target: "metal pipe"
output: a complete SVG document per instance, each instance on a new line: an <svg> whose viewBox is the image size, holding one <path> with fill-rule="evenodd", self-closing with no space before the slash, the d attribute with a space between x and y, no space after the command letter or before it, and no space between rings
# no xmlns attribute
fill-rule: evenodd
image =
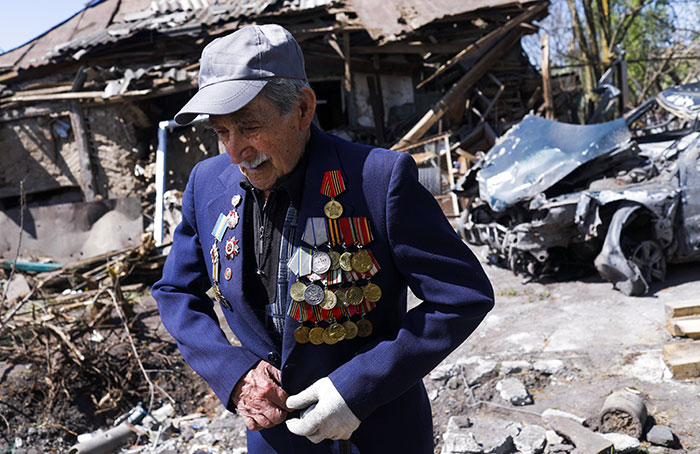
<svg viewBox="0 0 700 454"><path fill-rule="evenodd" d="M156 246L160 246L163 242L164 236L163 214L164 209L163 202L166 184L167 144L168 133L174 129L182 126L172 120L159 121L158 140L158 146L156 154L156 163L155 176L156 194L154 220L154 238ZM199 115L190 123L187 126L208 121L208 115Z"/></svg>

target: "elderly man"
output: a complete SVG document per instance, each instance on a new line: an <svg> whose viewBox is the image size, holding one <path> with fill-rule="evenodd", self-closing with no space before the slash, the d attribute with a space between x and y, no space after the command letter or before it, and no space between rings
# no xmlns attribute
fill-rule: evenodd
<svg viewBox="0 0 700 454"><path fill-rule="evenodd" d="M184 125L198 114L207 114L227 153L201 162L193 170L183 197L182 216L161 280L152 288L165 326L177 341L184 358L208 383L229 410L239 412L248 427L248 453L433 453L432 413L421 379L475 329L493 305L492 288L476 259L451 228L432 196L418 183L416 166L409 155L346 142L323 132L312 124L317 98L306 80L302 52L293 37L279 25L248 26L208 45L202 53L199 90L174 119ZM219 327L211 301L218 305L242 346L230 345ZM423 303L406 312L407 286Z"/></svg>

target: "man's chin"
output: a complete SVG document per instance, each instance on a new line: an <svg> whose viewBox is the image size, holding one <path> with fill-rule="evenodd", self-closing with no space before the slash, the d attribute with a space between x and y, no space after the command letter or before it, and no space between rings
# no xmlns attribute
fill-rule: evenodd
<svg viewBox="0 0 700 454"><path fill-rule="evenodd" d="M276 178L273 171L274 170L270 162L271 161L266 161L254 169L240 167L242 174L247 177L252 186L257 189L265 191L271 189L274 185L276 181Z"/></svg>

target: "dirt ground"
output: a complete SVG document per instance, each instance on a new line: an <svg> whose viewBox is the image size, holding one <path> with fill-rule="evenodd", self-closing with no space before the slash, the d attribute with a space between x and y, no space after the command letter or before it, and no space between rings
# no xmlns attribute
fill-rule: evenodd
<svg viewBox="0 0 700 454"><path fill-rule="evenodd" d="M476 389L473 398L468 389L458 383L446 386L426 377L425 384L433 398L436 453L440 453L442 436L450 415L494 416L525 424L544 424L537 414L550 407L570 412L594 421L606 396L613 391L629 387L639 390L645 398L650 417L658 423L670 425L683 447L672 452L700 452L700 380L673 380L661 359L663 344L676 341L665 330L664 302L691 298L700 294L700 264L670 266L667 283L654 286L650 294L641 298L626 297L596 276L572 282L527 283L507 270L484 264L497 294L495 308L471 337L445 360L444 364L459 362L474 356L491 361L557 359L564 361L566 372L553 376L525 371L518 375L533 395L534 405L507 409L490 405L472 405L473 399L488 401L508 407L495 390L495 384L502 376L492 378ZM107 352L85 343L79 347L95 355L92 361L105 354L129 376L121 377L90 369L90 357L82 367L61 356L61 350L46 349L50 374L45 374L47 364L22 362L22 352L3 350L0 365L0 453L66 452L79 434L108 426L119 415L148 398L147 388L136 367L123 333L115 319ZM245 443L239 418L226 412L206 386L181 359L172 339L162 327L153 301L145 291L134 305L136 320L132 325L132 334L152 379L177 401L176 414L182 416L197 413L210 418L210 429L229 420L225 435L218 434L212 442L221 453L244 447ZM128 392L114 387L125 379L133 386ZM154 409L167 402L161 393L156 393ZM119 405L104 405L105 399L118 398ZM486 251L476 248L477 255L483 259Z"/></svg>

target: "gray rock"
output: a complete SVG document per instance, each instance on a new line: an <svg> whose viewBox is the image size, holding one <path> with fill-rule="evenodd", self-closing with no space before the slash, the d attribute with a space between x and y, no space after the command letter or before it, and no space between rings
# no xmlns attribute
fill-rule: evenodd
<svg viewBox="0 0 700 454"><path fill-rule="evenodd" d="M534 425L526 425L513 440L515 446L521 454L539 454L543 452L547 441L546 438L546 429L540 426Z"/></svg>
<svg viewBox="0 0 700 454"><path fill-rule="evenodd" d="M549 419L553 417L563 417L571 419L583 425L585 423L585 419L570 413L562 411L557 409L549 408L544 411L541 416L543 420L547 421Z"/></svg>
<svg viewBox="0 0 700 454"><path fill-rule="evenodd" d="M574 448L574 446L567 444L562 444L556 444L549 446L547 446L546 453L549 454L563 454L572 452Z"/></svg>
<svg viewBox="0 0 700 454"><path fill-rule="evenodd" d="M547 430L546 433L546 437L547 445L561 444L564 443L564 439L555 432L556 431L551 430Z"/></svg>
<svg viewBox="0 0 700 454"><path fill-rule="evenodd" d="M533 404L533 400L530 394L524 385L518 380L514 378L507 378L502 380L496 385L496 389L499 391L502 398L513 405L520 406Z"/></svg>
<svg viewBox="0 0 700 454"><path fill-rule="evenodd" d="M503 361L500 368L501 372L507 375L519 373L524 371L528 371L532 369L532 365L528 362L523 360L518 360L514 361Z"/></svg>
<svg viewBox="0 0 700 454"><path fill-rule="evenodd" d="M534 363L532 367L536 371L550 375L554 375L562 373L566 370L564 363L560 360L555 359L553 360L539 360Z"/></svg>
<svg viewBox="0 0 700 454"><path fill-rule="evenodd" d="M488 380L495 377L497 374L497 363L494 361L486 360L479 357L473 357L457 362L461 367L464 377L468 385L472 386L476 384L483 384Z"/></svg>
<svg viewBox="0 0 700 454"><path fill-rule="evenodd" d="M446 384L449 389L455 390L459 388L462 384L462 382L461 377L457 376L454 376L449 379Z"/></svg>
<svg viewBox="0 0 700 454"><path fill-rule="evenodd" d="M7 287L6 294L6 299L11 302L16 301L26 296L31 290L31 289L26 279L22 274L16 274L11 281L4 283ZM4 289L0 288L0 292Z"/></svg>
<svg viewBox="0 0 700 454"><path fill-rule="evenodd" d="M446 432L457 432L463 429L467 429L473 425L469 417L465 416L454 416L449 418L447 426Z"/></svg>
<svg viewBox="0 0 700 454"><path fill-rule="evenodd" d="M440 365L433 370L429 375L429 379L436 381L441 381L445 382L457 374L459 370L458 366L454 364L449 363Z"/></svg>
<svg viewBox="0 0 700 454"><path fill-rule="evenodd" d="M438 389L434 389L428 393L428 396L429 400L433 401L437 399L439 395L439 393Z"/></svg>
<svg viewBox="0 0 700 454"><path fill-rule="evenodd" d="M647 432L646 437L647 441L652 444L659 446L671 447L675 446L676 442L674 434L668 426L655 425Z"/></svg>
<svg viewBox="0 0 700 454"><path fill-rule="evenodd" d="M603 433L602 436L609 441L613 443L616 454L635 453L641 444L639 440L631 436L625 434L615 433Z"/></svg>
<svg viewBox="0 0 700 454"><path fill-rule="evenodd" d="M478 442L473 434L469 432L468 433L456 432L448 432L443 435L443 445L441 454L479 454L483 453L482 446Z"/></svg>

